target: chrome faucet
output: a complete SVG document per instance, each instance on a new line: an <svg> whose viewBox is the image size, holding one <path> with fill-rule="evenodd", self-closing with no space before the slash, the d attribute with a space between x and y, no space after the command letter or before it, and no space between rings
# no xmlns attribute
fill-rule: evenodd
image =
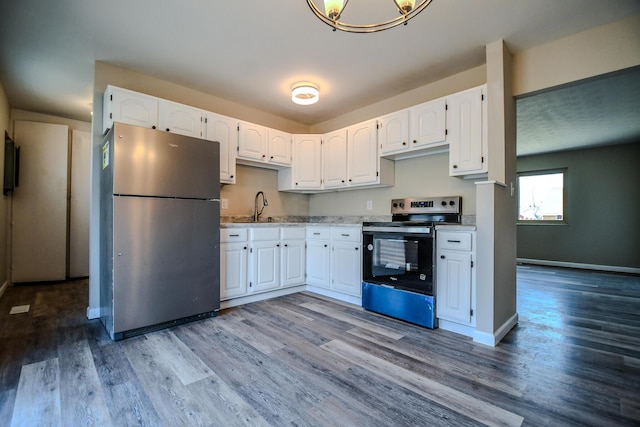
<svg viewBox="0 0 640 427"><path fill-rule="evenodd" d="M265 195L262 191L260 191L256 194L255 199L254 214L253 219L254 223L259 221L259 217L262 213L265 207L268 206L268 202ZM262 195L262 199L263 199L262 205L260 209L258 207L258 200L260 195Z"/></svg>

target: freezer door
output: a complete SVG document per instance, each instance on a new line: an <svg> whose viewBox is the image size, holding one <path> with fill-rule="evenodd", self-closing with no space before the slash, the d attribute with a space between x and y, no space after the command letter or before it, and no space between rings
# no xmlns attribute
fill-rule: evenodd
<svg viewBox="0 0 640 427"><path fill-rule="evenodd" d="M183 318L220 309L219 236L219 209L218 202L200 200L188 200L128 197L114 197L113 264L114 268L113 291L113 330L114 334Z"/></svg>
<svg viewBox="0 0 640 427"><path fill-rule="evenodd" d="M113 129L113 151L114 194L169 197L212 199L219 199L219 143L121 123L115 123ZM103 168L109 166L103 164Z"/></svg>

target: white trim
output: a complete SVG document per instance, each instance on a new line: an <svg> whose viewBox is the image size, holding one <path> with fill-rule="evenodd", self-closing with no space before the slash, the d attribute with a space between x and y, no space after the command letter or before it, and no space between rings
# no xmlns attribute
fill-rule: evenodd
<svg viewBox="0 0 640 427"><path fill-rule="evenodd" d="M310 285L307 285L306 290L309 292L315 293L321 295L341 301L357 305L361 307L362 305L362 300L361 296L354 296L345 294L314 286Z"/></svg>
<svg viewBox="0 0 640 427"><path fill-rule="evenodd" d="M9 283L7 279L0 287L0 299L8 287L9 285Z"/></svg>
<svg viewBox="0 0 640 427"><path fill-rule="evenodd" d="M562 267L581 269L585 269L602 271L624 273L640 274L640 268L619 266L614 266L600 265L581 263L558 261L521 258L517 258L517 262L527 264Z"/></svg>
<svg viewBox="0 0 640 427"><path fill-rule="evenodd" d="M305 285L300 285L293 287L275 290L274 291L259 293L231 299L223 301L221 300L220 309L224 309L238 306L246 304L265 300L269 299L294 293L300 292L305 290Z"/></svg>
<svg viewBox="0 0 640 427"><path fill-rule="evenodd" d="M86 313L87 319L91 320L100 318L100 307L87 307L87 309Z"/></svg>
<svg viewBox="0 0 640 427"><path fill-rule="evenodd" d="M473 338L475 331L475 327L470 325L466 325L453 322L444 319L438 318L438 328L449 331L465 336Z"/></svg>
<svg viewBox="0 0 640 427"><path fill-rule="evenodd" d="M511 317L492 334L480 331L475 330L473 337L473 341L482 344L490 346L495 347L518 322L518 314L514 313Z"/></svg>

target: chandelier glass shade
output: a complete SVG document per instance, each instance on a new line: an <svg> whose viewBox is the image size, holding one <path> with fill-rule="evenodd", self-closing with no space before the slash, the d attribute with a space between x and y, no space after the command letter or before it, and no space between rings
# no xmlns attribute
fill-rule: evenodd
<svg viewBox="0 0 640 427"><path fill-rule="evenodd" d="M430 4L433 0L388 0L392 2L399 13L399 16L382 22L369 24L352 24L344 22L340 20L343 12L350 0L324 0L324 11L317 6L314 0L307 0L308 5L315 15L323 22L336 30L355 33L370 33L377 32L392 28L401 24L406 25L408 21L417 15Z"/></svg>

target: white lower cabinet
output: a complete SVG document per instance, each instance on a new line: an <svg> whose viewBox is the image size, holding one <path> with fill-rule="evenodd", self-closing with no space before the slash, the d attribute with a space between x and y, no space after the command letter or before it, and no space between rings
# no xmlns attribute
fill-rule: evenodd
<svg viewBox="0 0 640 427"><path fill-rule="evenodd" d="M475 327L475 270L473 269L475 232L469 231L447 231L437 230L436 240L437 244L437 289L436 298L437 316L440 320L440 327L446 326L450 322L469 327Z"/></svg>
<svg viewBox="0 0 640 427"><path fill-rule="evenodd" d="M249 235L249 292L259 292L274 289L279 286L280 256L279 228L275 227L250 228Z"/></svg>
<svg viewBox="0 0 640 427"><path fill-rule="evenodd" d="M248 230L245 228L232 228L226 229L222 228L220 234L221 238L220 249L221 260L220 261L220 296L221 300L225 300L241 296L246 295L248 282L247 279L248 255Z"/></svg>
<svg viewBox="0 0 640 427"><path fill-rule="evenodd" d="M280 231L280 287L287 287L305 284L306 261L305 240L305 227L282 227Z"/></svg>
<svg viewBox="0 0 640 427"><path fill-rule="evenodd" d="M306 230L306 257L307 261L306 266L306 284L326 289L330 289L330 256L331 252L330 243L330 227L326 226L309 226Z"/></svg>
<svg viewBox="0 0 640 427"><path fill-rule="evenodd" d="M361 230L359 227L331 227L330 282L330 289L342 293L358 297L361 297L361 273L362 269Z"/></svg>

